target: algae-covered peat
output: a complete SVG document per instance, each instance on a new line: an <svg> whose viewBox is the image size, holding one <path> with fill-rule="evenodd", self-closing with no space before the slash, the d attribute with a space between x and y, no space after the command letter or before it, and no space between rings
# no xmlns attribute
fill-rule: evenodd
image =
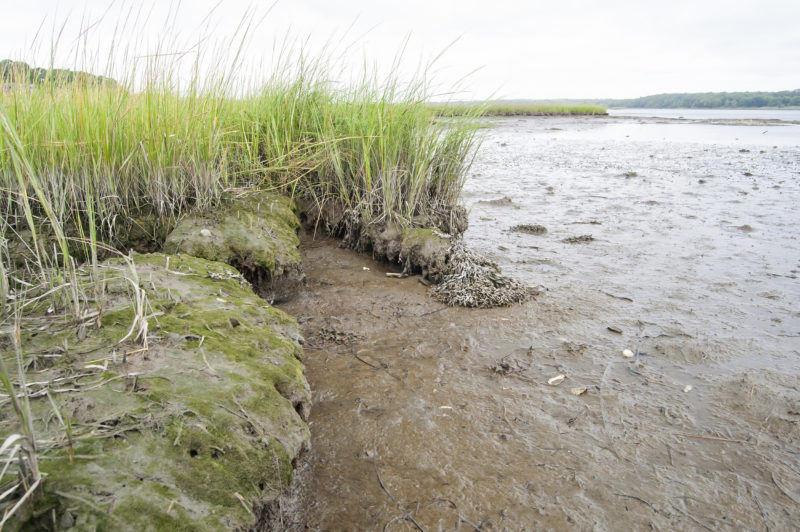
<svg viewBox="0 0 800 532"><path fill-rule="evenodd" d="M308 444L309 432L305 422L311 399L303 373L297 322L255 295L244 278L230 266L184 255L136 255L138 282L148 292L148 349L130 340L120 343L134 320L135 309L130 305L127 264L116 258L98 266L106 287L102 315L86 321L78 334L71 322L43 313L28 313L22 336L32 417L41 456L39 467L45 479L32 507L24 506L10 524L32 529L65 528L123 530L220 530L251 527L256 513L273 501L292 478L292 461ZM13 430L13 418L5 416L0 426L6 435ZM89 273L78 274L88 282Z"/></svg>
<svg viewBox="0 0 800 532"><path fill-rule="evenodd" d="M198 212L184 217L166 239L163 248L166 253L182 253L210 260L223 262L234 266L251 282L258 293L267 300L287 300L303 281L298 234L300 224L295 212L295 204L290 198L268 192L250 191L224 198L213 211L206 213Z"/></svg>

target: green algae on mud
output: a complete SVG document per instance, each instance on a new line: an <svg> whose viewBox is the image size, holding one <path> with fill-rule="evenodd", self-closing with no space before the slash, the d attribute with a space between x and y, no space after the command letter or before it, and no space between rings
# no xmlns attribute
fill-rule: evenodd
<svg viewBox="0 0 800 532"><path fill-rule="evenodd" d="M205 213L197 212L184 217L167 237L163 248L166 253L181 253L229 264L238 269L254 286L259 295L267 299L286 300L303 281L298 232L300 224L295 213L297 207L290 198L270 192L251 191L241 195L225 197L214 210Z"/></svg>
<svg viewBox="0 0 800 532"><path fill-rule="evenodd" d="M86 324L83 334L43 316L34 317L41 326L23 331L23 344L32 363L29 389L41 454L40 467L46 479L32 506L15 516L10 528L37 529L64 528L130 530L218 530L250 527L291 480L294 460L309 443L309 432L305 422L310 406L310 392L303 374L301 340L295 320L256 296L241 275L228 265L186 255L135 255L139 285L148 292L148 350L129 342L117 343L126 335L135 314L130 306L124 261L115 259L99 265L106 282L101 323ZM50 415L46 390L71 425L70 439ZM4 435L12 429L7 418L0 423Z"/></svg>
<svg viewBox="0 0 800 532"><path fill-rule="evenodd" d="M80 262L90 261L94 252L101 261L117 254L114 250L127 251L131 250L141 253L148 253L160 251L167 237L177 223L175 216L160 216L151 210L141 211L120 213L113 230L104 235L104 241L96 241L93 246L90 235L89 221L78 215L61 227L65 237L69 256ZM36 239L33 238L33 233L29 227L21 226L12 231L7 228L4 235L11 266L22 271L26 266L36 264L39 257L48 256L53 248L60 245L51 220L43 219L35 223ZM54 255L53 259L60 265L64 265L64 256Z"/></svg>

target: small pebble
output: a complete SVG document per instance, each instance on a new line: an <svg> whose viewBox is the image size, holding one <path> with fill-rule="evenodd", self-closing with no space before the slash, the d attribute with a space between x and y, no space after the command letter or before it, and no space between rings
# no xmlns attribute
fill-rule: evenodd
<svg viewBox="0 0 800 532"><path fill-rule="evenodd" d="M578 396L580 396L587 392L587 387L583 386L579 387L573 388L570 391L573 395Z"/></svg>
<svg viewBox="0 0 800 532"><path fill-rule="evenodd" d="M634 354L631 350L627 349L626 349L622 351L622 356L626 358L631 358L635 355Z"/></svg>
<svg viewBox="0 0 800 532"><path fill-rule="evenodd" d="M686 393L690 392L693 388L691 385L687 384L683 389L683 392Z"/></svg>

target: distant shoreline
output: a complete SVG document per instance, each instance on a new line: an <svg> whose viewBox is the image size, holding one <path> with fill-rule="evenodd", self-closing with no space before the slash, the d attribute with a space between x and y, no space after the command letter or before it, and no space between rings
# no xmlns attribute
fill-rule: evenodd
<svg viewBox="0 0 800 532"><path fill-rule="evenodd" d="M730 109L734 110L757 109L795 110L800 109L800 89L769 92L715 92L693 93L663 93L634 98L573 98L531 99L525 98L499 99L488 101L460 101L449 103L436 102L432 105L473 106L485 105L489 107L501 106L512 107L545 106L570 108L574 107L597 106L609 109L623 108L642 109Z"/></svg>
<svg viewBox="0 0 800 532"><path fill-rule="evenodd" d="M428 106L437 117L457 117L461 116L488 117L535 116L607 116L607 109L602 106L589 104L571 105L547 104L477 103L457 104L432 104Z"/></svg>
<svg viewBox="0 0 800 532"><path fill-rule="evenodd" d="M712 110L739 111L747 110L748 111L766 111L770 110L779 111L796 111L800 110L800 106L794 106L778 107L774 106L754 107L652 107L630 106L609 106L607 110L624 110L628 109L645 110L662 110L666 109L673 110L712 111Z"/></svg>

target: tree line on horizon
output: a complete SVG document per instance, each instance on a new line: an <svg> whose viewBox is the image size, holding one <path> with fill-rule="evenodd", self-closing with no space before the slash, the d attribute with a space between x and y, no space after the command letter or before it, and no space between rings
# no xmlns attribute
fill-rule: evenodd
<svg viewBox="0 0 800 532"><path fill-rule="evenodd" d="M66 69L32 67L25 62L6 59L0 62L0 82L2 86L23 84L40 85L47 83L52 83L56 86L68 85L77 82L91 84L102 84L116 87L116 81L108 77L98 76L85 72Z"/></svg>
<svg viewBox="0 0 800 532"><path fill-rule="evenodd" d="M774 92L717 92L695 93L669 93L652 95L631 99L618 99L598 100L596 102L612 107L647 108L752 108L773 107L777 108L794 107L800 107L800 89L795 90Z"/></svg>
<svg viewBox="0 0 800 532"><path fill-rule="evenodd" d="M496 105L530 105L534 104L545 105L597 105L609 108L617 107L630 108L781 108L800 107L800 89L774 92L717 92L695 93L665 93L629 99L601 99L595 98L573 99L510 99L494 100L490 103ZM473 105L485 103L480 101L456 101L449 104L468 105Z"/></svg>
<svg viewBox="0 0 800 532"><path fill-rule="evenodd" d="M498 100L495 104L529 104L533 103L592 104L606 107L643 108L776 108L800 107L800 89L772 92L761 91L757 92L716 92L694 93L666 93L651 95L630 99L565 99L540 101L536 100L520 99ZM26 63L7 59L0 61L0 81L3 85L23 83L38 85L49 81L58 86L80 81L87 83L116 85L116 81L110 78L94 75L86 72L63 69L48 69L30 66ZM457 102L464 104L471 104L480 102Z"/></svg>

